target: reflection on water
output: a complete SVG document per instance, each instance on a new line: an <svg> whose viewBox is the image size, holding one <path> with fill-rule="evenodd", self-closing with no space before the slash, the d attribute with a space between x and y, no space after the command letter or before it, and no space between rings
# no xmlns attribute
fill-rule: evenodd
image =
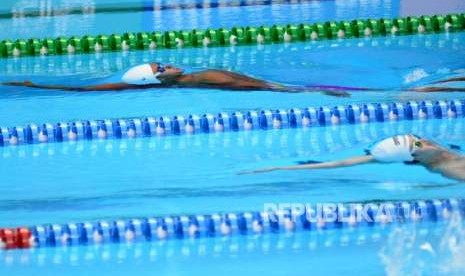
<svg viewBox="0 0 465 276"><path fill-rule="evenodd" d="M45 266L60 265L83 265L95 262L143 262L154 263L172 260L181 260L194 261L195 259L208 257L213 258L233 258L239 256L243 258L251 257L257 254L304 253L316 253L323 251L340 250L346 247L361 248L377 244L389 234L388 229L373 227L370 232L365 229L343 229L272 235L267 234L259 235L250 235L231 237L226 237L161 241L111 244L77 247L39 248L32 250L9 251L3 254L0 250L0 263L6 266L19 265Z"/></svg>
<svg viewBox="0 0 465 276"><path fill-rule="evenodd" d="M268 66L272 63L278 66L307 67L312 64L311 60L299 58L295 59L288 58L290 54L299 53L302 57L311 52L332 51L340 49L378 49L399 47L406 50L420 49L430 51L445 49L459 51L465 50L463 43L463 33L438 34L437 35L378 37L355 39L324 41L316 41L288 44L205 48L179 49L173 49L161 51L150 50L112 53L101 53L77 55L0 59L0 70L2 77L26 75L24 76L65 75L80 74L96 76L104 76L141 63L155 60L170 63L184 67L198 68L222 68L230 70L243 71L251 66ZM410 80L410 76L404 76ZM447 69L439 68L443 71Z"/></svg>
<svg viewBox="0 0 465 276"><path fill-rule="evenodd" d="M156 270L178 275L209 275L208 268L217 263L224 269L234 270L231 266L239 263L246 271L243 275L255 275L249 270L273 271L279 267L280 271L286 271L286 275L303 275L311 273L313 275L381 275L381 265L386 262L377 260L375 252L392 237L392 228L371 227L367 229L340 229L321 232L315 231L274 235L247 236L198 239L190 239L136 243L109 244L97 246L46 248L40 248L29 250L0 251L0 271L16 268L25 269L24 273L36 269L45 269L49 272L58 268L67 269L67 275L79 275L80 271L72 268L85 267L87 271L92 271L99 267L111 272L110 266L117 266L117 276L135 268L144 271ZM423 257L417 255L407 256L403 254L395 256L402 258L394 261L398 263L410 262L410 266L416 266L416 270L402 270L395 274L393 270L386 271L388 275L463 275L463 257L453 259L435 254L421 269L419 264L427 260L420 258L441 252L431 253L428 246L423 246ZM403 225L405 229L410 229L415 232L414 237L409 237L404 244L398 244L403 250L412 244L412 239L423 240L428 238L441 241L448 237L463 237L463 233L458 236L449 232L451 225L456 223L454 217L449 226L431 224ZM463 240L458 243L452 241L442 253L454 252L453 255L460 256L459 250L463 250ZM432 267L443 267L447 269L432 270Z"/></svg>
<svg viewBox="0 0 465 276"><path fill-rule="evenodd" d="M21 1L2 0L2 4L4 11L0 13L0 19L4 27L0 33L0 39L6 39L58 36L109 34L113 33L149 31L157 30L161 31L179 29L232 27L237 25L248 26L299 23L305 22L309 23L333 20L348 20L366 18L390 18L402 16L421 15L430 15L440 13L462 12L465 8L465 1L458 0L428 1L396 0L319 0L240 0L235 1L219 0L211 0L147 1L137 0L133 1L85 0L49 1L51 0ZM110 21L124 24L106 24Z"/></svg>
<svg viewBox="0 0 465 276"><path fill-rule="evenodd" d="M55 1L42 0L38 1L23 1L11 5L11 9L0 13L0 19L5 27L0 34L0 39L8 39L54 36L69 36L74 35L122 33L128 31L135 32L156 30L161 31L179 29L231 27L237 25L252 26L295 23L375 17L394 17L398 15L399 0L348 0L342 1L324 0L320 1L308 0L248 0L234 1L220 0L194 1L190 0L172 1L126 1L115 4L115 1L93 1L89 0ZM124 22L124 28L119 24L107 24L108 21L115 22Z"/></svg>

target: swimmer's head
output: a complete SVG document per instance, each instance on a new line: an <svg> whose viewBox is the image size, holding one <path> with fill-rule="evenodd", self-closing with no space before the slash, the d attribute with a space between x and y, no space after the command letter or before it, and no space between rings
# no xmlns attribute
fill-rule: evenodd
<svg viewBox="0 0 465 276"><path fill-rule="evenodd" d="M167 81L172 80L182 75L183 74L183 70L174 66L170 65L171 64L164 65L160 63L150 63L152 70L159 80L163 82L163 81Z"/></svg>
<svg viewBox="0 0 465 276"><path fill-rule="evenodd" d="M437 156L439 156L443 153L448 151L447 149L432 141L420 138L418 138L414 143L414 145L416 149L414 153L412 155L415 161L425 163L435 160Z"/></svg>
<svg viewBox="0 0 465 276"><path fill-rule="evenodd" d="M122 78L122 82L133 85L144 85L157 84L165 82L173 81L178 77L182 75L183 71L180 69L170 65L165 66L160 63L146 63L132 67L123 74Z"/></svg>
<svg viewBox="0 0 465 276"><path fill-rule="evenodd" d="M438 157L442 158L444 152L449 152L449 150L432 141L424 139L412 134L408 134L404 135L398 135L387 138L377 143L370 150L366 151L373 156L378 162L396 162L419 163L425 164L437 161Z"/></svg>
<svg viewBox="0 0 465 276"><path fill-rule="evenodd" d="M377 161L382 162L411 162L416 161L415 155L421 145L420 141L424 141L421 138L411 134L407 134L405 135L398 135L387 138L377 143L369 150L367 152L373 156Z"/></svg>

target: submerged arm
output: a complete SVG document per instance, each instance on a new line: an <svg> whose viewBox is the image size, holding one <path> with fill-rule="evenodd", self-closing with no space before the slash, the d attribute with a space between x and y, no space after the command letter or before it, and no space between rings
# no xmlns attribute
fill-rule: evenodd
<svg viewBox="0 0 465 276"><path fill-rule="evenodd" d="M376 88L356 87L343 86L333 85L307 85L303 86L284 86L280 87L275 91L284 92L296 93L303 92L320 92L326 95L340 97L349 97L352 95L348 92L351 91L367 92L365 91L374 92L383 92L387 90L385 89Z"/></svg>
<svg viewBox="0 0 465 276"><path fill-rule="evenodd" d="M296 170L319 169L328 169L335 168L346 167L364 164L376 162L372 155L366 155L364 156L358 156L343 160L326 162L300 165L291 166L273 167L266 168L250 171L242 172L239 174L244 174L261 173L274 171L281 170Z"/></svg>
<svg viewBox="0 0 465 276"><path fill-rule="evenodd" d="M410 89L410 91L419 92L465 92L465 88L463 87L452 87L432 86L425 86L421 87L417 87ZM461 77L453 77L448 79L436 81L431 84L439 84L451 82L458 82L465 81L465 77L463 76L459 76Z"/></svg>
<svg viewBox="0 0 465 276"><path fill-rule="evenodd" d="M419 92L460 92L465 92L465 87L440 87L428 86L426 87L418 87L410 89L410 91Z"/></svg>
<svg viewBox="0 0 465 276"><path fill-rule="evenodd" d="M454 82L465 81L465 76L461 76L459 77L454 77L443 80L438 80L440 81L432 82L435 84L451 82Z"/></svg>

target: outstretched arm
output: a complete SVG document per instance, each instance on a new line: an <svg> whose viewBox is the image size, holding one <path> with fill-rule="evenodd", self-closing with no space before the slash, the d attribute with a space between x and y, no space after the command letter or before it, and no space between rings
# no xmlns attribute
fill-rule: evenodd
<svg viewBox="0 0 465 276"><path fill-rule="evenodd" d="M76 87L57 85L46 85L36 84L29 81L22 82L6 82L1 84L11 86L16 86L36 88L55 90L74 91L80 92L95 91L116 91L130 89L136 89L153 88L160 87L160 85L134 85L123 83L113 83L97 85L85 86L80 87Z"/></svg>
<svg viewBox="0 0 465 276"><path fill-rule="evenodd" d="M452 87L432 86L422 86L424 87L419 87L411 88L410 91L419 92L465 92L465 88L463 87ZM464 76L461 76L457 77L453 77L448 79L436 81L431 84L439 84L453 82L458 82L465 81L465 77Z"/></svg>
<svg viewBox="0 0 465 276"><path fill-rule="evenodd" d="M343 160L326 162L300 165L290 166L276 167L272 167L255 170L251 171L246 171L238 174L249 174L269 172L273 171L282 170L296 170L319 169L328 169L335 168L346 167L364 164L376 162L372 155L366 155L364 156L358 156Z"/></svg>
<svg viewBox="0 0 465 276"><path fill-rule="evenodd" d="M440 81L433 82L433 84L445 83L450 82L456 82L465 81L465 76L461 76L457 77L454 77L443 80L438 80Z"/></svg>
<svg viewBox="0 0 465 276"><path fill-rule="evenodd" d="M432 92L465 92L465 87L441 87L427 86L425 87L418 87L410 89L409 91L420 92L425 92L423 93Z"/></svg>
<svg viewBox="0 0 465 276"><path fill-rule="evenodd" d="M350 97L351 95L348 91L356 91L363 92L367 91L374 92L383 92L387 90L385 89L376 88L356 87L343 86L333 85L307 85L303 86L293 86L287 87L283 86L277 89L283 90L280 92L320 92L326 95L338 97Z"/></svg>

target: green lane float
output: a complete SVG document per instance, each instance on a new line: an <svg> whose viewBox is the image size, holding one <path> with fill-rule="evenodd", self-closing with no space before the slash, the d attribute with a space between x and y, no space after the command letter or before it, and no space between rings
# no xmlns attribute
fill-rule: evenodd
<svg viewBox="0 0 465 276"><path fill-rule="evenodd" d="M230 29L221 28L215 29L183 31L147 32L104 35L76 37L64 37L39 39L33 38L29 39L7 40L0 41L0 57L11 57L89 53L154 49L193 47L207 47L275 43L283 43L314 40L351 38L392 35L401 35L442 32L460 31L465 29L465 13L457 14L411 17L392 19L374 19L343 21L331 21L322 23L306 24L295 24L252 27L234 27Z"/></svg>

